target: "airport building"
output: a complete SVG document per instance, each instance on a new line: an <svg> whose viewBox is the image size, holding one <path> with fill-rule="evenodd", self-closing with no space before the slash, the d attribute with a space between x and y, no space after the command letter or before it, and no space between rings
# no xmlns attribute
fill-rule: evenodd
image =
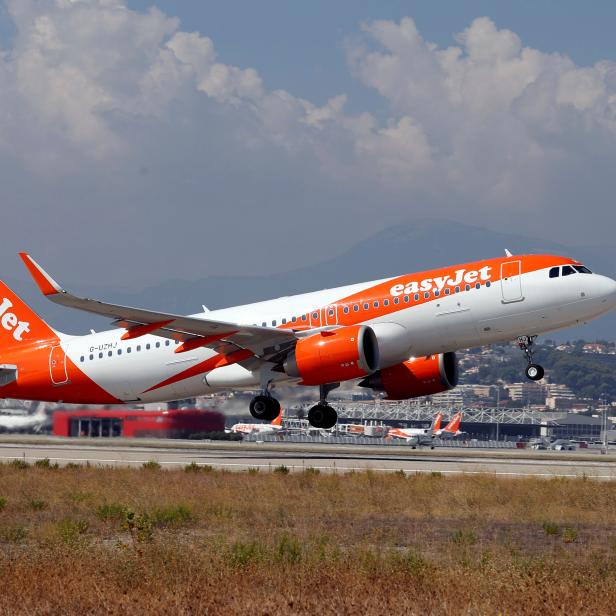
<svg viewBox="0 0 616 616"><path fill-rule="evenodd" d="M119 437L134 438L192 438L209 433L224 431L224 416L219 412L199 410L171 410L149 411L119 408L109 410L58 410L53 413L53 432L55 436L115 438Z"/></svg>

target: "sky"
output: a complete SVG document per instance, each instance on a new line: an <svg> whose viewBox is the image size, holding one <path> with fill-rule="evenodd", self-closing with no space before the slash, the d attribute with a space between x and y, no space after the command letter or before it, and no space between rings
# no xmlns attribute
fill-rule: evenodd
<svg viewBox="0 0 616 616"><path fill-rule="evenodd" d="M267 274L325 260L388 226L430 216L577 245L613 243L616 146L616 4L607 1L433 2L351 0L296 2L278 0L209 2L133 0L6 0L0 3L0 177L2 188L0 259L5 277L21 277L16 251L28 250L63 281L138 288L173 278L190 280L216 274Z"/></svg>

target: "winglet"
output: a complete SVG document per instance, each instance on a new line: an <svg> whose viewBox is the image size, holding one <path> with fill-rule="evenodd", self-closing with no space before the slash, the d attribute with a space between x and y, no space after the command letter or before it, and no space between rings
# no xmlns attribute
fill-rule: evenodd
<svg viewBox="0 0 616 616"><path fill-rule="evenodd" d="M63 291L60 285L28 254L22 251L19 255L23 261L29 272L42 293L46 296L54 295Z"/></svg>

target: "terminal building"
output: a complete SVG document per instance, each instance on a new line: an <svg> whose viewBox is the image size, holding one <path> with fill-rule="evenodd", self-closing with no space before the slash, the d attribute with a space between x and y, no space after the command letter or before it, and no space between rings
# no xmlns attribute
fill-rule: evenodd
<svg viewBox="0 0 616 616"><path fill-rule="evenodd" d="M224 417L221 413L205 410L171 410L149 411L119 408L107 410L56 410L53 415L53 436L118 438L119 437L134 438L195 438L202 437L208 433L224 431Z"/></svg>

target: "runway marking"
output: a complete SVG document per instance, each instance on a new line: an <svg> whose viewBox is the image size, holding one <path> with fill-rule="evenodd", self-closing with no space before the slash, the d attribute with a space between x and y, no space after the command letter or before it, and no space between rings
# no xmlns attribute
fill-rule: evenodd
<svg viewBox="0 0 616 616"><path fill-rule="evenodd" d="M465 470L435 469L424 468L412 469L347 466L323 466L285 465L288 469L303 470L310 468L331 472L340 471L362 471L397 472L402 471L406 474L416 473L427 473L485 475L527 477L550 477L581 478L615 480L615 475L600 475L581 473L574 474L570 473L521 472L484 470L472 471ZM27 460L34 461L47 459L51 461L66 462L84 462L94 464L119 464L126 466L133 464L144 464L153 460L100 459L82 458L50 457L23 456L0 456L0 459L21 460ZM255 468L265 468L273 470L276 466L269 464L224 463L214 462L212 464L193 462L199 466L224 467L242 467L246 469ZM173 461L156 461L161 465L187 466L184 462Z"/></svg>

